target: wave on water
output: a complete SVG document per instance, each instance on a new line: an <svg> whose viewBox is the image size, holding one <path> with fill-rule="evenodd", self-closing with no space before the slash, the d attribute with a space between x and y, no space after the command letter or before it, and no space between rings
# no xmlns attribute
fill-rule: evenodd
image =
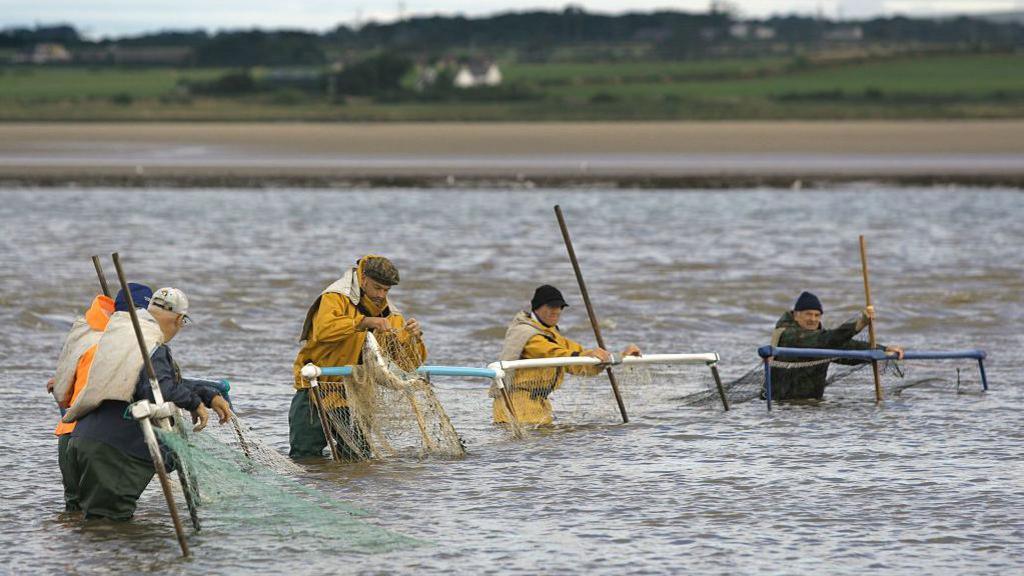
<svg viewBox="0 0 1024 576"><path fill-rule="evenodd" d="M221 328L229 331L242 332L255 331L252 329L244 327L236 320L234 318L226 317L219 322L218 325Z"/></svg>
<svg viewBox="0 0 1024 576"><path fill-rule="evenodd" d="M507 329L503 326L492 326L475 330L469 335L474 339L481 340L495 340L503 338Z"/></svg>
<svg viewBox="0 0 1024 576"><path fill-rule="evenodd" d="M17 326L25 328L40 329L69 330L74 320L65 315L40 313L29 310L23 310L16 316L15 323Z"/></svg>

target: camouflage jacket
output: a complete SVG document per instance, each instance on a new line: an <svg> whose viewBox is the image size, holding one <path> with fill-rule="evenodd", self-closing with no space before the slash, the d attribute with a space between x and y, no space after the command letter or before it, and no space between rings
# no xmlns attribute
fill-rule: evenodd
<svg viewBox="0 0 1024 576"><path fill-rule="evenodd" d="M778 321L772 335L772 345L778 347L862 350L869 348L868 342L853 339L860 331L856 326L863 317L859 316L851 319L836 328L826 330L819 325L818 330L808 330L799 326L789 310ZM821 399L827 383L829 362L822 362L804 367L772 368L772 400ZM837 359L833 362L845 364L857 364L862 362L857 360ZM809 358L787 358L785 362L797 362L814 360Z"/></svg>

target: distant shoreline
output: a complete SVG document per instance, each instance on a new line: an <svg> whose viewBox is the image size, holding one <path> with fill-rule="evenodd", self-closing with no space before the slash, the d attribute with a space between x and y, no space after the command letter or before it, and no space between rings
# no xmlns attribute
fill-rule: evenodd
<svg viewBox="0 0 1024 576"><path fill-rule="evenodd" d="M879 121L512 123L300 124L296 123L0 123L0 186L231 187L481 187L492 188L569 187L668 188L793 187L871 180L907 185L953 184L1024 187L1024 120L1002 121Z"/></svg>

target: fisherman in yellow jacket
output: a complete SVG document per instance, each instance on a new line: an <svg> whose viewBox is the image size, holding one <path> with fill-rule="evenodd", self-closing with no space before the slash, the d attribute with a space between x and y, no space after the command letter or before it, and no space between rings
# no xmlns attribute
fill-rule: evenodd
<svg viewBox="0 0 1024 576"><path fill-rule="evenodd" d="M505 362L510 360L588 356L596 358L605 363L612 362L611 354L600 347L588 349L561 334L557 325L563 309L568 306L559 290L551 285L544 285L537 288L531 301L531 310L517 313L507 330L500 359ZM584 365L553 368L516 369L511 376L510 396L517 419L522 424L547 425L553 422L552 406L548 396L562 385L565 372L576 375L593 376L605 370L603 365ZM511 420L500 395L493 400L493 418L495 423L507 423ZM622 356L640 356L640 351L637 346L631 344L622 351Z"/></svg>
<svg viewBox="0 0 1024 576"><path fill-rule="evenodd" d="M406 320L389 302L387 296L390 289L399 283L399 272L392 262L383 256L367 255L362 258L338 280L325 289L308 310L300 339L302 346L294 362L294 386L296 390L289 409L290 448L289 455L294 458L321 456L327 444L320 421L310 400L308 383L301 376L301 368L309 363L323 367L356 365L360 362L367 331L393 331L400 342L411 342L414 338L420 360L426 359L426 350L420 338L422 331L417 320L413 318ZM359 428L352 425L350 442L339 438L337 444L342 456L351 459L365 459L370 455ZM336 411L351 423L351 415L343 393L324 397L324 408ZM337 381L341 378L321 377L320 382ZM362 445L353 447L351 440Z"/></svg>

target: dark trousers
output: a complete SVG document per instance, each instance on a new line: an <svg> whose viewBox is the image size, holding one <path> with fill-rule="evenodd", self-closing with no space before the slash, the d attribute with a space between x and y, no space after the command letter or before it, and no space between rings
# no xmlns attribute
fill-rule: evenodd
<svg viewBox="0 0 1024 576"><path fill-rule="evenodd" d="M87 518L107 518L115 520L130 520L134 514L138 499L156 472L151 462L134 457L106 444L86 438L72 437L68 443L66 453L69 473L76 482L78 503Z"/></svg>
<svg viewBox="0 0 1024 576"><path fill-rule="evenodd" d="M776 401L789 400L797 400L822 399L827 383L828 363L819 365L794 368L771 368L772 386L772 399ZM762 390L762 398L764 395L764 390Z"/></svg>
<svg viewBox="0 0 1024 576"><path fill-rule="evenodd" d="M71 438L70 434L58 435L58 462L61 473L64 490L65 512L71 512L80 511L79 499L78 478L73 474L67 454L68 445Z"/></svg>
<svg viewBox="0 0 1024 576"><path fill-rule="evenodd" d="M324 448L328 446L319 417L310 401L308 389L297 390L291 402L289 413L289 433L290 447L289 456L294 459L322 457ZM331 409L332 426L346 425L360 452L353 451L346 442L334 432L340 458L347 460L362 460L370 457L371 452L358 426L353 426L348 408Z"/></svg>

